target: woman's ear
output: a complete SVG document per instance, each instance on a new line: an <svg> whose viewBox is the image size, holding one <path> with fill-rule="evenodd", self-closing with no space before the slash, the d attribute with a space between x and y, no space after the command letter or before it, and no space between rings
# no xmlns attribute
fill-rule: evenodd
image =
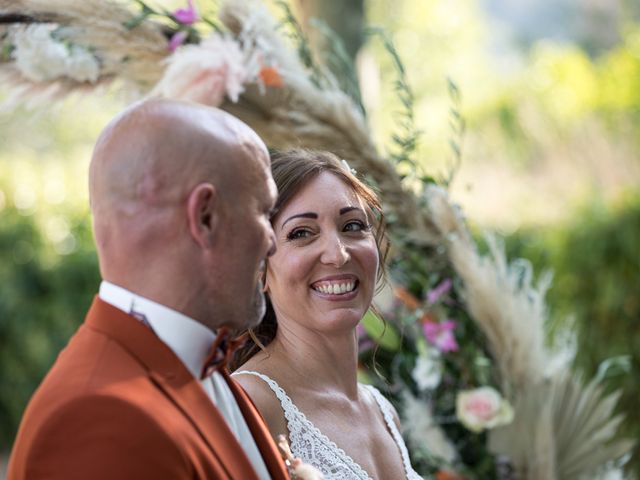
<svg viewBox="0 0 640 480"><path fill-rule="evenodd" d="M189 230L192 237L197 244L203 248L210 248L214 245L220 216L219 211L219 203L215 187L209 183L201 183L194 188L189 195L187 201L187 213Z"/></svg>

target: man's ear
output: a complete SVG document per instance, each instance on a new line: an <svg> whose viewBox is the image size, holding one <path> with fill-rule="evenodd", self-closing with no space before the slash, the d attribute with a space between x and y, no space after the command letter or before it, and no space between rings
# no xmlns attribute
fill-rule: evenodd
<svg viewBox="0 0 640 480"><path fill-rule="evenodd" d="M269 293L268 272L269 267L267 262L265 266L264 265L264 269L261 273L262 287L262 292L266 294Z"/></svg>
<svg viewBox="0 0 640 480"><path fill-rule="evenodd" d="M189 195L187 201L187 211L189 230L195 242L203 248L209 248L213 246L218 227L220 214L219 209L219 201L215 187L209 183L201 183L194 188Z"/></svg>

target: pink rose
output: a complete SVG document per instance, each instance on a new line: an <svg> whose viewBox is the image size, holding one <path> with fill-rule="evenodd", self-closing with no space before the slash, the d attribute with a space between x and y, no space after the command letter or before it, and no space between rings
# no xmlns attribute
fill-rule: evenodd
<svg viewBox="0 0 640 480"><path fill-rule="evenodd" d="M513 410L507 401L503 399L497 391L490 387L483 387L472 390L458 392L456 403L456 414L458 419L465 427L474 432L478 433L483 430L492 428L510 423L513 419Z"/></svg>

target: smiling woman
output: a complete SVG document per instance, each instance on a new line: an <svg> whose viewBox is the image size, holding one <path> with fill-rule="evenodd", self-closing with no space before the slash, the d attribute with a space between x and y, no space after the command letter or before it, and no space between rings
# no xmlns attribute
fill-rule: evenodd
<svg viewBox="0 0 640 480"><path fill-rule="evenodd" d="M334 193L330 188L314 200L320 200L307 212L294 212L288 208L293 198L322 173L328 174L343 188L347 188L357 200L353 205L347 205L338 212L340 216L349 213L360 212L360 218L345 228L355 230L355 223L364 221L366 227L373 236L378 254L379 264L375 279L378 283L383 279L388 245L383 211L379 200L374 192L362 182L345 166L346 162L342 161L332 153L300 149L294 149L276 153L272 156L271 163L272 174L278 190L278 196L271 220L274 226L280 228L276 231L278 252L281 254L286 245L294 246L302 238L308 237L313 231L308 228L290 228L286 235L292 238L283 239L281 230L286 227L295 226L292 222L297 219L318 220L317 207L333 197ZM275 313L271 299L271 295L267 295L268 308L264 319L258 327L251 332L252 340L236 352L233 367L237 368L272 341L275 337L278 326ZM318 289L328 290L328 284L319 284ZM285 216L285 209L293 213Z"/></svg>
<svg viewBox="0 0 640 480"><path fill-rule="evenodd" d="M277 251L268 260L264 276L264 289L269 300L268 316L254 333L254 341L238 353L235 364L243 364L234 375L251 396L265 418L273 436L287 435L294 455L321 470L326 479L419 478L411 466L407 450L398 429L399 422L395 410L375 388L357 383L357 326L370 307L376 284L382 277L387 244L384 232L384 219L379 201L373 191L358 179L343 162L330 153L300 150L275 155L272 161L273 176L279 191L275 214L271 219L275 234Z"/></svg>

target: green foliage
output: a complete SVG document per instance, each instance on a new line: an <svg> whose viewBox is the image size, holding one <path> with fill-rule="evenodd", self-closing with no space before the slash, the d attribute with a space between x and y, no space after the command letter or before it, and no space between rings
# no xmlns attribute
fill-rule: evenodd
<svg viewBox="0 0 640 480"><path fill-rule="evenodd" d="M401 110L396 115L398 127L391 137L394 148L390 152L390 158L394 163L402 178L406 178L423 183L432 183L432 179L424 174L422 164L416 161L416 153L421 133L415 123L415 98L411 87L409 83L404 63L391 38L383 29L375 27L368 27L365 32L371 36L378 36L382 41L383 46L392 61L396 76L393 89L401 106Z"/></svg>
<svg viewBox="0 0 640 480"><path fill-rule="evenodd" d="M388 333L379 341L380 349L364 351L360 357L362 365L369 369L367 378L388 395L406 422L421 422L418 418L407 417L403 395L407 391L421 403L424 409L432 409L434 422L440 426L459 454L459 458L452 467L468 479L498 478L500 465L488 448L485 433L472 433L458 421L456 414L456 398L459 391L490 385L498 388L495 372L492 368L486 340L466 311L463 301L458 296L455 287L434 304L427 301L427 292L445 280L453 278L455 284L455 274L437 251L418 251L415 246L395 255L390 269L396 285L406 285L410 288L399 295L400 287L396 292L396 301L393 308L385 312L386 332L391 331L393 343L389 345ZM435 353L436 347L425 339L422 329L424 323L442 322L446 320L456 321L455 334L459 348L452 352ZM442 365L442 377L435 389L424 389L417 385L414 370L419 360L427 351L437 355ZM443 460L432 453L428 444L417 445L415 439L410 439L412 466L423 475L433 475L444 466ZM373 341L378 338L383 327L379 325L375 330L365 323L366 332ZM401 332L402 336L398 340L395 332Z"/></svg>
<svg viewBox="0 0 640 480"><path fill-rule="evenodd" d="M283 15L282 24L287 28L289 37L297 48L298 57L310 73L310 78L315 85L321 88L326 82L326 77L316 58L310 47L310 43L302 27L291 9L289 3L283 0L278 0L274 3L282 9Z"/></svg>
<svg viewBox="0 0 640 480"><path fill-rule="evenodd" d="M0 214L0 284L4 285L0 292L0 376L3 380L0 384L0 450L8 450L14 438L19 421L29 398L61 350L84 317L99 282L97 261L92 242L89 222L85 215L69 219L76 248L72 253L63 256L56 254L38 227L33 216L24 216L12 207L6 207Z"/></svg>
<svg viewBox="0 0 640 480"><path fill-rule="evenodd" d="M395 352L399 350L401 344L401 340L395 328L385 325L384 321L377 315L373 311L369 310L362 319L363 326L367 334L380 346L390 351Z"/></svg>
<svg viewBox="0 0 640 480"><path fill-rule="evenodd" d="M550 268L554 271L554 283L548 295L548 301L552 313L553 331L569 328L575 329L578 343L575 366L590 378L598 373L607 375L610 390L622 389L623 393L617 409L628 418L622 425L622 434L630 438L640 439L640 411L636 408L640 394L640 297L637 292L640 285L640 197L636 194L628 197L617 208L594 205L581 210L574 221L567 226L546 231L532 230L520 231L506 239L509 256L528 257L539 270ZM636 445L630 466L640 475L640 445ZM619 357L617 364L620 368L609 368L606 372L603 363L612 357Z"/></svg>
<svg viewBox="0 0 640 480"><path fill-rule="evenodd" d="M342 40L331 28L327 23L314 17L310 22L311 26L317 29L324 37L326 41L327 49L324 53L325 61L330 72L335 76L336 82L340 85L340 89L349 96L364 115L366 115L362 102L361 94L355 66L350 57Z"/></svg>

